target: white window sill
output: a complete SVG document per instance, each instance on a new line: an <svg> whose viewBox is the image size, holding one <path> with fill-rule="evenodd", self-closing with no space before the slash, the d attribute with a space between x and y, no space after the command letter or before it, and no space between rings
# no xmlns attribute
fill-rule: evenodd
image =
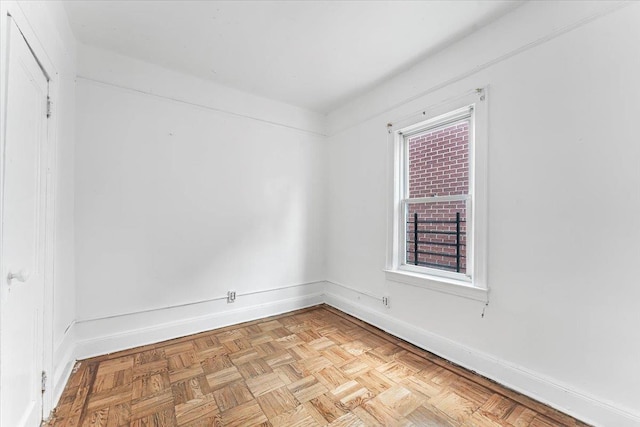
<svg viewBox="0 0 640 427"><path fill-rule="evenodd" d="M440 292L459 296L483 302L487 300L488 290L486 289L472 286L470 283L458 280L422 274L400 270L384 270L386 275L387 280L393 281Z"/></svg>

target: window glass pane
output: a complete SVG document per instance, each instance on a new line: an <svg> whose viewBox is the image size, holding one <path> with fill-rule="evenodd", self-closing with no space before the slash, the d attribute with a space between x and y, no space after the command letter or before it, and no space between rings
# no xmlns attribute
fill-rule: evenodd
<svg viewBox="0 0 640 427"><path fill-rule="evenodd" d="M406 222L406 264L434 268L454 272L466 273L467 261L467 228L466 201L455 201L453 202L421 203L408 204ZM416 217L417 219L417 236L416 233ZM418 244L416 248L416 236Z"/></svg>
<svg viewBox="0 0 640 427"><path fill-rule="evenodd" d="M467 194L469 193L469 120L465 119L444 127L435 129L409 137L408 141L409 187L409 198Z"/></svg>

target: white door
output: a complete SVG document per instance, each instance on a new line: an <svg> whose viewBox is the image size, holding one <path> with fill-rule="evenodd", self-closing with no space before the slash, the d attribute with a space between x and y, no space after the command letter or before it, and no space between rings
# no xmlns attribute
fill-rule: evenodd
<svg viewBox="0 0 640 427"><path fill-rule="evenodd" d="M6 114L4 144L2 194L1 262L0 291L0 387L1 392L0 423L1 427L37 427L42 419L41 375L43 362L43 305L44 283L45 215L48 81L15 23L11 20L9 31L6 103L2 113Z"/></svg>

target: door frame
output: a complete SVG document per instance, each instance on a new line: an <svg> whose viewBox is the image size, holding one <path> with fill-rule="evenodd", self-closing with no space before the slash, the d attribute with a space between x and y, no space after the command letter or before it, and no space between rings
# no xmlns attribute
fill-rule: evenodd
<svg viewBox="0 0 640 427"><path fill-rule="evenodd" d="M53 340L54 302L55 211L56 193L56 178L57 133L59 118L54 109L52 116L47 121L47 134L46 147L44 152L46 167L45 206L44 290L43 301L43 368L49 378L46 390L42 397L42 418L46 419L54 406L54 388L52 382L54 371L54 344ZM8 56L8 34L12 19L24 37L36 60L48 80L48 93L54 108L59 92L59 74L45 48L18 2L14 1L2 1L0 6L0 50L6 56L0 59L0 98L3 114L0 114L0 129L5 129L8 76L6 67ZM5 132L0 133L0 188L4 188L4 162ZM4 200L0 197L0 219L4 216ZM2 245L0 245L0 270L2 267ZM3 238L2 221L0 220L0 240ZM0 322L0 340L2 340L3 326ZM5 279L0 277L0 287L5 285ZM6 391L0 389L0 400Z"/></svg>

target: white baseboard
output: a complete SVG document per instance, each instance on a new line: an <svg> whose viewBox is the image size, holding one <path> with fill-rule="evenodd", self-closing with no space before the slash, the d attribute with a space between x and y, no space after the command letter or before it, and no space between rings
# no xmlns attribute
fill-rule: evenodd
<svg viewBox="0 0 640 427"><path fill-rule="evenodd" d="M51 390L52 395L51 400L53 403L51 408L44 408L44 413L47 414L56 406L63 392L64 388L68 381L75 363L76 338L75 333L75 321L67 330L60 344L54 352L53 361L53 374L51 380Z"/></svg>
<svg viewBox="0 0 640 427"><path fill-rule="evenodd" d="M236 302L230 304L223 300L208 301L187 306L169 307L155 310L140 312L94 320L80 321L76 322L76 346L75 355L77 359L82 359L158 342L291 311L322 303L325 282L313 282L308 284L286 287L245 296L238 296Z"/></svg>
<svg viewBox="0 0 640 427"><path fill-rule="evenodd" d="M54 370L52 378L52 408L57 405L77 359L78 360L163 341L196 333L288 312L323 303L323 296L326 283L322 281L280 288L246 296L239 296L235 303L229 304L222 300L204 302L186 306L169 307L103 318L76 322L69 328L54 355Z"/></svg>
<svg viewBox="0 0 640 427"><path fill-rule="evenodd" d="M636 427L640 426L640 415L615 406L559 383L547 377L499 359L413 325L366 306L360 301L352 290L329 281L323 298L325 303L432 353L495 381L505 386L586 422L597 426ZM339 295L331 290L337 291L344 295Z"/></svg>
<svg viewBox="0 0 640 427"><path fill-rule="evenodd" d="M287 312L319 304L325 303L424 349L570 415L597 426L640 427L640 415L625 408L618 407L527 369L496 358L393 317L374 308L380 301L372 296L360 293L353 289L327 281L306 284L281 288L239 298L234 304L228 304L223 300L204 302L186 307L171 307L99 319L79 321L70 328L54 356L55 370L53 377L54 396L53 403L57 403L76 359L82 359L179 337Z"/></svg>

